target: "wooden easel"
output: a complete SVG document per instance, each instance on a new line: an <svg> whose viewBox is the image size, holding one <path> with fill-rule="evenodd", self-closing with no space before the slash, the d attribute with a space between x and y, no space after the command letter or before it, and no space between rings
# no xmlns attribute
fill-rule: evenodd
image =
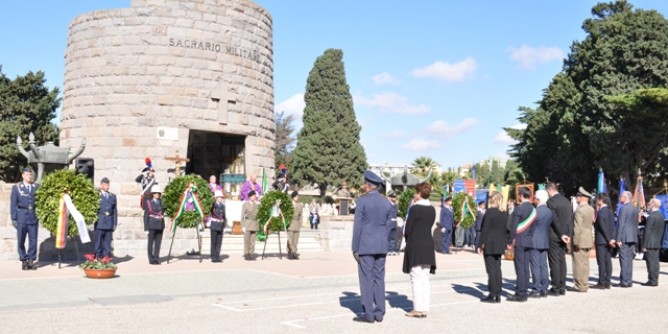
<svg viewBox="0 0 668 334"><path fill-rule="evenodd" d="M58 269L61 269L62 261L62 249L58 249L57 251L58 257ZM77 261L80 261L80 256L77 243L76 244L76 240L74 243L75 247L75 250ZM71 237L66 237L69 239L71 239ZM54 239L54 243L55 245L55 241Z"/></svg>
<svg viewBox="0 0 668 334"><path fill-rule="evenodd" d="M267 244L269 237L272 233L268 233L264 242L264 245L261 259L264 259L265 257L265 253ZM280 236L280 232L276 232L276 234L278 237L279 255L279 259L282 259L282 252Z"/></svg>

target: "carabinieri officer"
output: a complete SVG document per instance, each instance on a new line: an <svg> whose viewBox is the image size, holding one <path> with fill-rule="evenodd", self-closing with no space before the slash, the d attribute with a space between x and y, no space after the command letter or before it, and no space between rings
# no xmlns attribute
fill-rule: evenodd
<svg viewBox="0 0 668 334"><path fill-rule="evenodd" d="M108 191L110 182L108 178L105 177L101 179L100 186L100 205L98 213L98 219L95 228L95 234L96 238L95 242L96 256L98 258L111 257L111 244L113 237L113 233L117 225L117 201L116 196Z"/></svg>
<svg viewBox="0 0 668 334"><path fill-rule="evenodd" d="M371 171L364 171L364 187L366 194L360 196L357 202L354 219L352 247L353 256L358 261L358 273L360 285L360 291L363 315L352 320L359 322L373 323L374 321L382 322L385 314L385 265L388 248L388 239L391 228L391 203L379 193L378 189L384 180Z"/></svg>
<svg viewBox="0 0 668 334"><path fill-rule="evenodd" d="M34 262L36 260L37 244L38 223L35 211L35 193L38 186L32 183L32 171L29 167L25 167L22 173L22 181L12 187L10 203L10 210L12 222L17 229L18 252L22 265L22 270L36 270L37 268ZM25 248L25 241L27 235L29 245L27 254Z"/></svg>

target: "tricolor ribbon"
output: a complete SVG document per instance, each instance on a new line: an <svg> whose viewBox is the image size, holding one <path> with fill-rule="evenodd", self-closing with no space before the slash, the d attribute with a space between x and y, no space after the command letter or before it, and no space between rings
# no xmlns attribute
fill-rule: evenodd
<svg viewBox="0 0 668 334"><path fill-rule="evenodd" d="M466 215L470 215L475 222L475 218L476 220L475 214L471 209L468 202L468 199L465 198L462 204L461 208L460 223L463 222L466 217Z"/></svg>
<svg viewBox="0 0 668 334"><path fill-rule="evenodd" d="M530 214L527 218L522 221L518 223L517 230L516 234L518 235L524 232L533 224L536 219L537 215L537 212L535 208L532 208L532 210Z"/></svg>
<svg viewBox="0 0 668 334"><path fill-rule="evenodd" d="M280 209L280 201L278 200L272 205L272 209L269 217L267 221L264 226L264 233L268 235L268 228L270 224L272 218L280 216L283 223L284 228L287 232L287 227L284 216L281 210Z"/></svg>
<svg viewBox="0 0 668 334"><path fill-rule="evenodd" d="M204 213L200 202L198 197L196 193L197 189L194 184L190 184L186 189L182 195L180 201L179 208L176 214L172 220L172 224L169 231L174 231L180 218L185 212L192 211L196 211L201 218L203 224L204 218Z"/></svg>
<svg viewBox="0 0 668 334"><path fill-rule="evenodd" d="M71 197L67 194L63 194L59 202L59 208L55 239L56 238L55 245L56 249L64 249L66 245L66 241L68 229L69 217L71 215L75 221L81 242L83 243L87 243L91 241L87 231L84 217L78 210L73 203Z"/></svg>

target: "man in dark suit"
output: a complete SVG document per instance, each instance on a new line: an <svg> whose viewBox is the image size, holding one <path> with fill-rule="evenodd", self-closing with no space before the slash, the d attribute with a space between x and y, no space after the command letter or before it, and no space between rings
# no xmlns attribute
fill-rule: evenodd
<svg viewBox="0 0 668 334"><path fill-rule="evenodd" d="M598 210L596 216L595 227L595 242L598 271L598 281L596 285L592 285L591 288L598 289L609 289L611 285L612 263L612 255L615 245L616 234L614 213L612 212L609 197L605 194L597 194L597 206Z"/></svg>
<svg viewBox="0 0 668 334"><path fill-rule="evenodd" d="M477 246L480 242L480 238L482 227L482 223L485 212L485 205L486 205L485 201L481 201L478 203L478 207L476 220L474 225L475 235L475 244L476 248Z"/></svg>
<svg viewBox="0 0 668 334"><path fill-rule="evenodd" d="M521 203L513 212L513 217L509 229L508 247L514 247L514 262L517 279L516 280L516 294L506 297L508 301L524 302L527 301L530 270L530 251L533 246L532 236L534 225L537 215L535 208L530 203L531 192L527 187L521 187L519 192Z"/></svg>
<svg viewBox="0 0 668 334"><path fill-rule="evenodd" d="M532 297L547 297L549 284L548 263L549 236L552 219L552 211L546 206L549 196L545 190L537 190L534 196L537 202L537 217L534 225L532 238L531 261L530 260L533 285Z"/></svg>
<svg viewBox="0 0 668 334"><path fill-rule="evenodd" d="M631 204L632 196L630 192L626 191L619 197L622 204L618 218L617 237L616 241L619 248L619 256L621 269L620 278L620 282L617 286L627 288L632 287L632 280L634 253L638 239L638 210Z"/></svg>
<svg viewBox="0 0 668 334"><path fill-rule="evenodd" d="M117 225L117 220L118 216L117 211L117 200L115 195L109 192L109 187L110 183L109 178L105 177L101 179L100 186L100 204L98 212L98 219L95 225L95 253L97 258L111 257L111 244L113 237L113 233Z"/></svg>
<svg viewBox="0 0 668 334"><path fill-rule="evenodd" d="M363 309L363 315L352 320L359 322L373 323L375 321L382 322L385 314L385 269L386 255L388 251L388 239L391 221L391 206L388 200L381 195L377 189L383 182L382 178L370 171L364 171L364 188L366 193L358 198L355 212L352 241L352 253L358 264L358 271L360 286L361 301Z"/></svg>
<svg viewBox="0 0 668 334"><path fill-rule="evenodd" d="M450 254L450 248L452 237L452 233L454 226L454 211L452 207L452 197L446 197L441 207L440 218L440 222L442 226L442 230L443 234L441 251L446 254Z"/></svg>
<svg viewBox="0 0 668 334"><path fill-rule="evenodd" d="M37 268L34 262L37 257L37 242L38 224L35 209L35 193L38 186L32 183L32 178L33 174L31 168L25 167L22 173L22 181L12 187L10 202L10 209L11 219L13 224L17 230L18 254L21 261L23 270L36 270ZM26 237L28 237L28 250L26 253L25 244Z"/></svg>
<svg viewBox="0 0 668 334"><path fill-rule="evenodd" d="M564 295L566 291L566 280L567 268L565 256L567 248L573 228L573 209L569 200L558 192L557 184L550 182L546 189L550 197L547 203L548 208L552 211L553 215L550 233L550 243L548 253L548 258L550 270L551 283L551 287L548 293L554 296Z"/></svg>
<svg viewBox="0 0 668 334"><path fill-rule="evenodd" d="M645 258L648 272L648 281L642 284L644 286L658 286L659 269L660 263L659 254L665 225L664 216L660 211L661 201L656 198L653 198L649 201L648 206L649 215L647 218L642 246L642 249L645 254Z"/></svg>

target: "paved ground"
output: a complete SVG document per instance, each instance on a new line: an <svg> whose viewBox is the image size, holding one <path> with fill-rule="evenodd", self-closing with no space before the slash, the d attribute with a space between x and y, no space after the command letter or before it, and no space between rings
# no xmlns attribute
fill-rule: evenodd
<svg viewBox="0 0 668 334"><path fill-rule="evenodd" d="M405 318L404 312L411 309L411 294L409 277L401 272L403 256L388 257L387 272L387 314L384 322L371 325L351 322L356 312L360 312L355 261L348 252L304 252L300 261L281 260L276 257L251 262L243 261L240 255L233 255L222 263L200 262L194 257L183 257L158 266L149 266L145 258L120 258L118 277L108 280L85 279L76 264L59 269L56 264L45 264L36 271L21 272L19 262L0 262L0 332L80 333L94 330L99 333L378 333L576 333L663 332L668 324L668 271L664 262L660 287L650 288L635 284L632 289L591 290L586 294L570 293L563 297L553 297L516 304L504 301L498 305L483 304L477 300L485 293L486 279L482 257L467 250L455 255L437 255L438 273L431 277L431 311L426 319ZM515 276L511 262L504 261L505 292L510 293ZM634 261L636 283L645 282L646 272L644 261ZM591 259L592 279L596 276L595 260ZM615 273L619 272L616 262Z"/></svg>

